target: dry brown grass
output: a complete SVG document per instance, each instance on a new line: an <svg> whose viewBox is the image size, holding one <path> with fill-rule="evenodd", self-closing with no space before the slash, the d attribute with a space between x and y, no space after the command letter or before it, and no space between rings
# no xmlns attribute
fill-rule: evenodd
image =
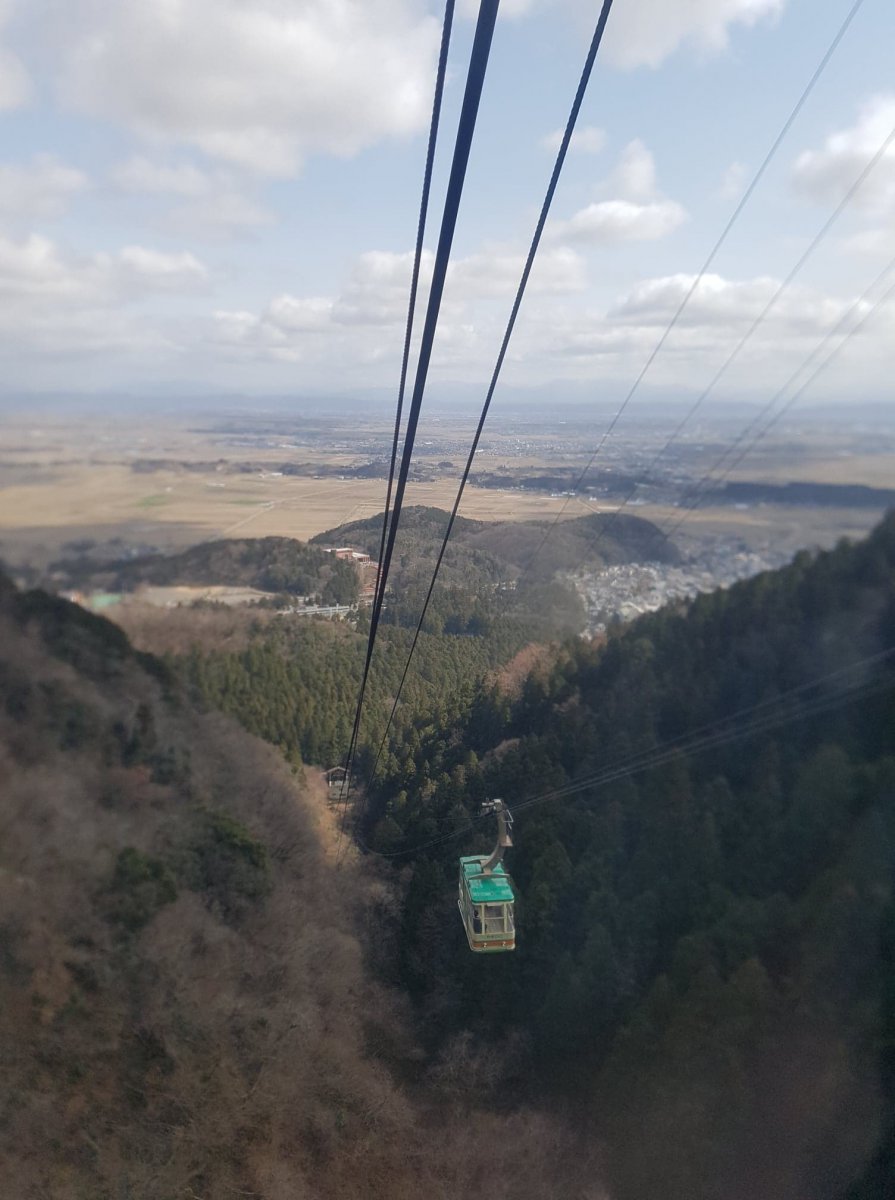
<svg viewBox="0 0 895 1200"><path fill-rule="evenodd" d="M270 1200L414 1200L422 1192L436 1200L454 1200L485 1188L495 1200L538 1200L551 1195L593 1200L594 1162L562 1120L536 1111L490 1111L491 1098L502 1094L501 1054L481 1053L468 1037L423 1084L402 1087L397 1077L420 1076L420 1055L405 1005L370 979L363 942L381 941L377 914L398 910L389 884L352 856L331 864L333 831L320 779L300 785L277 753L217 715L198 717L181 700L165 701L159 684L134 662L98 658L89 675L49 655L34 628L26 631L0 614L0 666L6 703L0 707L0 1039L4 1084L0 1097L0 1193L20 1200L254 1196ZM230 907L220 883L200 886L183 873L203 806L232 816L269 855L270 885L266 894ZM179 884L137 924L122 926L114 917L121 896L111 887L121 852L126 848L170 864ZM141 721L150 712L151 745L180 764L173 778L160 777L151 760L122 762L120 748Z"/></svg>

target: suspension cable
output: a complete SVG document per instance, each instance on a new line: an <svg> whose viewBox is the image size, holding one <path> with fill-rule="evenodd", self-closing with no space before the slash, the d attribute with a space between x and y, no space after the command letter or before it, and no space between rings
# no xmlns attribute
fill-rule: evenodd
<svg viewBox="0 0 895 1200"><path fill-rule="evenodd" d="M815 368L746 445L717 479L711 478L730 453L734 453L758 422L769 412L802 371L808 368L815 357L863 303L876 286L895 266L894 258L875 281L850 307L844 316L826 336L812 354L764 407L758 415L741 433L686 495L694 495L682 516L667 528L656 530L665 541L683 524L698 506L708 483L723 483L750 452L794 405L804 393L830 365L875 314L895 293L895 284L891 285L877 300L831 351Z"/></svg>
<svg viewBox="0 0 895 1200"><path fill-rule="evenodd" d="M371 774L374 776L396 713L400 699L462 499L502 368L551 206L612 5L613 0L604 0L585 62L536 225L472 443L461 478L399 684Z"/></svg>
<svg viewBox="0 0 895 1200"><path fill-rule="evenodd" d="M385 505L377 565L383 561L394 480L406 383L409 361L418 286L438 130L455 1L447 0L444 17L442 35L420 207L405 333L395 423L390 462ZM381 588L381 577L378 569L374 593L377 598Z"/></svg>
<svg viewBox="0 0 895 1200"><path fill-rule="evenodd" d="M848 206L895 139L894 125L874 154L854 180L834 210L826 219L790 270L716 371L710 382L702 391L684 419L645 469L648 474L670 447L686 423L702 405L755 334L809 259L823 242L838 219ZM596 549L637 490L636 482L590 540L592 550ZM724 452L720 461L746 436L755 422L754 418L729 449ZM528 572L544 545L543 538L522 573ZM794 379L790 379L768 404L773 404ZM567 499L547 533L552 531L568 503ZM685 501L703 481L684 492ZM809 358L808 362L827 340L828 334ZM809 364L803 363L796 376ZM710 471L717 467L717 461Z"/></svg>
<svg viewBox="0 0 895 1200"><path fill-rule="evenodd" d="M434 341L450 255L499 4L499 0L481 0L456 138L420 348L403 449L384 555L380 565L380 583L371 614L371 625L361 685L346 765L344 800L347 806L368 676L404 498L412 453Z"/></svg>
<svg viewBox="0 0 895 1200"><path fill-rule="evenodd" d="M382 562L389 517L410 351L431 184L455 4L455 0L446 0L427 148L407 315L395 423L381 536L374 593L374 604L380 591ZM347 803L347 787L359 726L359 716L366 679L366 674L359 690L353 728L346 756L340 796ZM367 646L367 664L372 654L371 640L373 632L371 624Z"/></svg>
<svg viewBox="0 0 895 1200"><path fill-rule="evenodd" d="M573 494L578 492L604 445L639 388L727 239L780 146L823 73L861 6L865 0L855 0L815 70L788 116L708 255L624 398L572 488ZM521 573L527 574L568 507L571 498L567 496ZM660 454L675 440L702 402L703 396L685 416Z"/></svg>
<svg viewBox="0 0 895 1200"><path fill-rule="evenodd" d="M512 805L514 813L551 800L566 799L581 792L615 783L657 767L678 758L684 759L704 750L716 749L755 734L786 725L894 687L895 680L886 677L868 681L846 682L831 693L810 698L794 713L779 715L780 706L802 693L862 667L885 663L895 656L895 645L782 692L776 696L662 743L652 749L622 758L601 771L546 791ZM388 852L372 850L368 845L361 848L384 858L395 858L433 847L474 831L481 817L474 817L463 827L403 850Z"/></svg>

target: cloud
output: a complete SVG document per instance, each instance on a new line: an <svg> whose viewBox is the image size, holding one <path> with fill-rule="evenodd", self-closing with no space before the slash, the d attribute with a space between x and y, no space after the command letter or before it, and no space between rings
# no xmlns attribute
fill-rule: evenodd
<svg viewBox="0 0 895 1200"><path fill-rule="evenodd" d="M141 155L135 155L112 168L110 177L113 184L124 191L153 194L170 194L186 197L206 196L214 185L210 174L189 163L173 165L156 163Z"/></svg>
<svg viewBox="0 0 895 1200"><path fill-rule="evenodd" d="M340 293L335 298L279 295L261 313L221 310L215 313L215 340L239 354L284 361L337 360L343 370L352 362L374 362L400 355L414 254L370 250L359 257ZM512 247L491 246L451 264L436 342L435 365L444 361L444 352L469 354L483 326L493 324L493 313L480 314L475 305L514 295L524 263L524 254ZM533 295L550 296L579 291L585 284L585 263L568 247L551 247L538 256L529 286ZM432 277L433 254L425 251L421 264L418 321ZM500 325L487 347L488 354L494 354L506 315L500 312Z"/></svg>
<svg viewBox="0 0 895 1200"><path fill-rule="evenodd" d="M643 66L656 67L683 46L692 46L704 53L718 54L727 48L731 27L737 25L751 27L763 20L773 20L782 12L786 0L652 0L628 0L614 7L608 22L602 52L614 64L627 69Z"/></svg>
<svg viewBox="0 0 895 1200"><path fill-rule="evenodd" d="M746 179L746 168L744 164L738 161L733 161L723 173L717 195L721 199L733 199L738 198L742 195Z"/></svg>
<svg viewBox="0 0 895 1200"><path fill-rule="evenodd" d="M16 371L26 367L33 378L44 371L45 358L98 356L107 352L176 351L175 341L142 313L138 314L132 307L158 294L187 294L205 290L209 275L204 265L189 252L168 254L138 245L126 246L118 252L80 255L65 251L47 237L33 234L21 240L0 238L0 355L14 362Z"/></svg>
<svg viewBox="0 0 895 1200"><path fill-rule="evenodd" d="M895 94L875 96L861 107L855 125L829 135L820 150L806 150L799 155L794 164L792 174L796 189L816 201L840 200L862 170L873 157L895 125ZM893 142L854 198L854 205L877 214L895 213L895 142Z"/></svg>
<svg viewBox="0 0 895 1200"><path fill-rule="evenodd" d="M500 7L500 18L513 18L525 16L537 7L537 0L502 0ZM476 19L480 6L480 0L461 0L458 8L460 15L469 19Z"/></svg>
<svg viewBox="0 0 895 1200"><path fill-rule="evenodd" d="M267 311L267 320L281 330L295 332L320 332L328 326L332 318L333 310L333 300L323 297L297 298L287 294L274 298Z"/></svg>
<svg viewBox="0 0 895 1200"><path fill-rule="evenodd" d="M633 139L623 150L618 163L606 185L607 190L615 192L623 198L629 200L653 199L656 194L656 174L653 156L640 139Z"/></svg>
<svg viewBox="0 0 895 1200"><path fill-rule="evenodd" d="M56 29L61 94L74 108L129 126L147 137L193 145L209 156L264 175L284 177L294 174L309 153L351 155L385 137L405 136L425 127L429 114L439 31L437 20L421 12L415 0L241 0L94 0L73 10L68 0L45 0Z"/></svg>
<svg viewBox="0 0 895 1200"><path fill-rule="evenodd" d="M456 295L470 299L492 296L510 296L516 293L526 258L522 252L500 246L492 247L457 261L449 271L449 280ZM583 258L568 246L541 247L536 257L527 287L527 294L562 294L580 291L586 286L586 268Z"/></svg>
<svg viewBox="0 0 895 1200"><path fill-rule="evenodd" d="M679 323L681 327L715 329L734 326L741 333L761 313L780 285L780 280L765 276L744 280L729 280L717 274L708 274L703 277L684 310ZM670 321L694 282L695 275L677 274L642 281L610 308L608 315L612 321L631 325L663 327ZM768 322L809 333L824 331L841 316L846 306L813 289L791 286L769 312Z"/></svg>
<svg viewBox="0 0 895 1200"><path fill-rule="evenodd" d="M28 165L10 163L0 164L0 220L13 224L23 221L32 222L36 219L52 219L62 214L73 197L87 188L88 178L79 170L66 166L50 155L36 155Z"/></svg>
<svg viewBox="0 0 895 1200"><path fill-rule="evenodd" d="M127 246L115 254L103 253L85 256L63 253L53 241L36 233L20 241L0 237L0 293L18 305L75 301L102 306L137 300L156 292L188 292L203 288L208 281L208 272L202 263L189 252L170 254L135 245Z"/></svg>
<svg viewBox="0 0 895 1200"><path fill-rule="evenodd" d="M589 154L599 153L605 145L606 141L605 131L595 126L586 126L575 129L569 147L570 152ZM565 130L561 128L556 130L542 138L540 145L555 155L559 150Z"/></svg>
<svg viewBox="0 0 895 1200"><path fill-rule="evenodd" d="M125 284L134 284L137 289L173 291L192 290L205 284L208 279L208 272L204 266L192 253L182 252L173 254L160 252L135 245L124 247L116 256L97 255L97 263L104 267L108 267L113 274L118 273Z"/></svg>
<svg viewBox="0 0 895 1200"><path fill-rule="evenodd" d="M618 241L658 240L668 235L681 225L686 218L686 211L677 202L665 201L642 205L623 200L614 200L591 204L573 215L569 220L557 223L552 235L567 241L591 244L607 244Z"/></svg>
<svg viewBox="0 0 895 1200"><path fill-rule="evenodd" d="M625 147L613 172L599 190L613 195L612 199L594 202L580 210L568 219L553 222L550 229L551 240L596 245L624 241L658 240L670 234L687 219L686 210L677 202L664 198L657 192L654 161L650 152L638 138Z"/></svg>
<svg viewBox="0 0 895 1200"><path fill-rule="evenodd" d="M234 172L221 169L204 170L191 163L168 164L155 162L141 155L136 155L112 168L110 178L113 184L122 191L153 197L177 197L183 201L156 223L171 234L206 240L226 239L271 223L273 219L272 213L243 193Z"/></svg>
<svg viewBox="0 0 895 1200"><path fill-rule="evenodd" d="M21 60L14 54L0 44L0 111L9 111L22 107L30 100L32 92L31 81ZM8 23L15 0L0 0L0 34Z"/></svg>

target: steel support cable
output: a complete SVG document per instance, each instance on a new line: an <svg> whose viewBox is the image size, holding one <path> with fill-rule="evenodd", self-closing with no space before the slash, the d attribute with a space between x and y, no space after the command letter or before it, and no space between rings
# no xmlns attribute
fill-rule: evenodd
<svg viewBox="0 0 895 1200"><path fill-rule="evenodd" d="M696 753L725 746L744 738L823 713L848 703L871 696L895 687L895 678L878 680L842 689L833 696L820 697L792 713L781 715L769 714L764 718L717 735L699 740L614 774L586 778L568 786L533 798L513 807L516 813L534 805L556 799L564 799L596 786L603 786L664 765L676 759L689 757Z"/></svg>
<svg viewBox="0 0 895 1200"><path fill-rule="evenodd" d="M826 238L832 228L884 155L895 138L894 126L872 157L866 164L833 211L827 218L790 270L717 370L709 383L700 394L687 415L687 420L700 408L752 338L810 258ZM609 520L597 533L591 544L593 550L601 543L612 523L626 506L636 490L636 485L611 514ZM648 466L648 472L667 450L683 427L684 421ZM712 467L713 472L754 424L754 419ZM545 543L543 539L525 567L527 572ZM702 481L683 492L682 499L685 503ZM568 499L556 517L561 516ZM548 532L555 527L556 519Z"/></svg>
<svg viewBox="0 0 895 1200"><path fill-rule="evenodd" d="M735 450L742 440L791 387L802 373L810 367L813 360L822 352L829 341L841 332L852 316L895 266L894 257L879 274L869 286L825 335L808 357L797 369L764 407L754 420L747 425L725 453ZM648 475L676 438L682 427L683 422L653 459L644 473ZM610 515L610 520L618 515L639 487L640 483L635 483L622 502ZM796 397L791 397L778 416L781 416L790 407ZM846 342L864 323L866 318L845 337ZM604 526L594 544L596 547L607 531ZM800 395L805 389L807 383L800 386L796 395ZM818 372L814 372L809 382L816 378ZM875 309L881 301L874 305Z"/></svg>
<svg viewBox="0 0 895 1200"><path fill-rule="evenodd" d="M392 492L399 440L418 286L438 132L455 4L455 0L446 0L425 165L404 340L395 422L379 553L377 559L377 574L374 592L374 603L378 600L381 584L381 568L389 518ZM362 692L361 687L355 715L355 720L345 762L345 775L339 797L347 799L344 781L348 777L359 728L359 716ZM370 642L373 632L371 623L367 649L368 655L373 654Z"/></svg>
<svg viewBox="0 0 895 1200"><path fill-rule="evenodd" d="M573 487L573 493L578 491L606 442L655 361L721 249L787 134L824 71L864 1L856 0L853 4L749 184L662 334L650 353ZM521 573L527 574L570 503L567 497ZM695 413L702 401L701 397L683 419L658 457L666 451ZM632 490L621 507L633 494Z"/></svg>
<svg viewBox="0 0 895 1200"><path fill-rule="evenodd" d="M895 688L895 679L880 679L869 683L841 689L832 696L816 698L794 713L780 715L770 714L762 720L721 732L714 736L687 743L668 751L661 750L650 757L643 756L629 766L576 781L561 789L555 789L514 805L512 811L518 813L534 805L554 800L566 799L581 792L609 785L662 766L671 761L685 759L705 750L717 749L758 733L764 732L841 707L846 704ZM459 829L402 851L388 852L370 851L383 858L396 858L438 845L475 831L479 817Z"/></svg>
<svg viewBox="0 0 895 1200"><path fill-rule="evenodd" d="M456 0L446 0L442 34L421 199L406 323L394 432L390 462L382 530L377 565L383 561L400 436L400 431L416 303L435 153L454 10ZM378 597L380 589L380 574L378 571L374 596Z"/></svg>
<svg viewBox="0 0 895 1200"><path fill-rule="evenodd" d="M859 669L882 663L895 656L895 646L891 646L835 670L804 682L754 705L737 711L718 721L705 724L651 748L617 760L598 773L537 795L512 806L514 813L535 804L622 779L664 763L679 755L686 757L697 748L711 748L731 742L742 736L737 730L747 728L743 720L781 706L805 692ZM459 829L407 849L393 852L372 851L368 846L363 848L384 858L398 857L431 847L474 830L480 818L473 818L468 824ZM864 685L859 681L845 684L829 695L809 698L805 707L791 719L797 719L843 695L850 694ZM772 711L748 724L748 731L756 730L767 720L776 720Z"/></svg>
<svg viewBox="0 0 895 1200"><path fill-rule="evenodd" d="M733 453L755 427L780 400L823 351L829 342L841 332L854 314L895 266L894 257L820 341L814 349L719 457L695 485L684 493L682 499L695 494L695 502L687 507L686 515L669 527L657 528L653 536L657 542L659 538L666 540L684 523L687 515L697 507L706 482L723 482L752 448L792 406L810 385L890 295L888 290L846 335L837 347L828 357L799 387L773 418L717 480L712 479L714 472L722 465L729 454ZM603 526L592 543L592 549L597 548L611 527L611 521L619 515L639 486L635 484L618 507L610 515L610 522ZM673 437L654 458L646 470L647 475L672 443Z"/></svg>
<svg viewBox="0 0 895 1200"><path fill-rule="evenodd" d="M837 206L825 221L791 269L726 358L690 410L690 416L700 407L763 323L766 318L809 259L825 239L831 229L885 153L895 137L894 127L849 188ZM374 773L381 756L408 670L413 651L416 645L449 535L459 504L459 499L455 504L433 578L416 631L401 682L373 768ZM540 552L567 504L568 499L535 550L523 572L528 571ZM616 518L633 494L633 489L611 516ZM606 526L599 532L593 543L595 548L606 534ZM670 440L653 461L652 466L671 444ZM667 532L659 530L657 535L667 537ZM692 493L692 489L684 494L685 501ZM467 465L467 474L471 464L471 458ZM797 374L804 369L804 363ZM717 468L718 462L710 470Z"/></svg>
<svg viewBox="0 0 895 1200"><path fill-rule="evenodd" d="M499 0L481 0L460 116L422 336L401 461L384 556L380 564L380 586L371 614L371 627L346 772L344 799L347 804L367 681L400 517L442 298L449 259L499 4Z"/></svg>
<svg viewBox="0 0 895 1200"><path fill-rule="evenodd" d="M500 347L478 423L452 508L399 685L370 776L375 775L398 705L455 522L506 355L568 150L612 5L613 0L604 0L557 155Z"/></svg>
<svg viewBox="0 0 895 1200"><path fill-rule="evenodd" d="M616 760L598 774L603 779L607 771L613 778L618 770L636 767L643 761L652 761L658 752L665 754L681 748L684 743L688 743L705 735L713 735L724 731L735 723L783 703L859 668L864 668L895 656L895 646L868 656L843 667L795 686L756 704L733 712L718 720L706 723L650 748ZM428 818L440 824L455 819L454 817ZM555 790L533 799L537 800L559 794ZM530 801L525 801L522 806L514 804L513 810L523 807ZM569 786L577 786L577 780L561 789Z"/></svg>
<svg viewBox="0 0 895 1200"><path fill-rule="evenodd" d="M679 529L698 506L704 494L706 484L722 484L750 452L770 431L839 355L874 315L880 307L890 300L895 292L895 283L886 290L822 361L814 369L746 445L732 462L728 463L721 475L714 479L714 473L729 454L737 449L755 426L774 406L797 377L810 365L811 361L863 302L880 281L891 272L895 264L894 258L874 282L850 308L834 329L830 331L809 358L764 407L759 415L739 436L698 482L693 500L679 519L665 529L659 529L658 534L666 540Z"/></svg>

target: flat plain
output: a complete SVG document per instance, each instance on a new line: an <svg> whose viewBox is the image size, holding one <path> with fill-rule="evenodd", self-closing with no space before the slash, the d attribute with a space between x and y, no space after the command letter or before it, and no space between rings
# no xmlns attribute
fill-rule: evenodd
<svg viewBox="0 0 895 1200"><path fill-rule="evenodd" d="M101 415L73 417L50 412L9 414L0 431L0 558L42 567L78 540L119 540L127 546L172 550L213 538L277 535L307 539L327 529L383 511L385 479L347 474L367 464L388 459L389 419L253 419L250 414L231 421L179 416L117 418L114 424ZM728 477L766 482L806 481L892 487L895 482L895 437L849 436L823 428L795 438L791 431L760 446ZM735 534L750 544L828 545L841 536L858 536L878 519L879 511L851 507L765 505L699 507L687 515L677 537L684 544ZM530 419L500 421L489 431L477 462L483 470L514 472L583 469L597 435L584 418L574 425L540 426ZM619 506L616 496L583 498L539 490L467 486L461 511L467 517L496 521L578 517L585 511L612 511ZM420 443L414 460L426 478L409 483L406 503L450 509L471 429L468 418L441 421L435 433ZM606 446L606 469L636 473L661 441L661 432L640 426ZM697 479L714 463L727 435L722 430L683 441L679 451L685 477ZM630 511L670 528L682 515L672 503L640 503Z"/></svg>

